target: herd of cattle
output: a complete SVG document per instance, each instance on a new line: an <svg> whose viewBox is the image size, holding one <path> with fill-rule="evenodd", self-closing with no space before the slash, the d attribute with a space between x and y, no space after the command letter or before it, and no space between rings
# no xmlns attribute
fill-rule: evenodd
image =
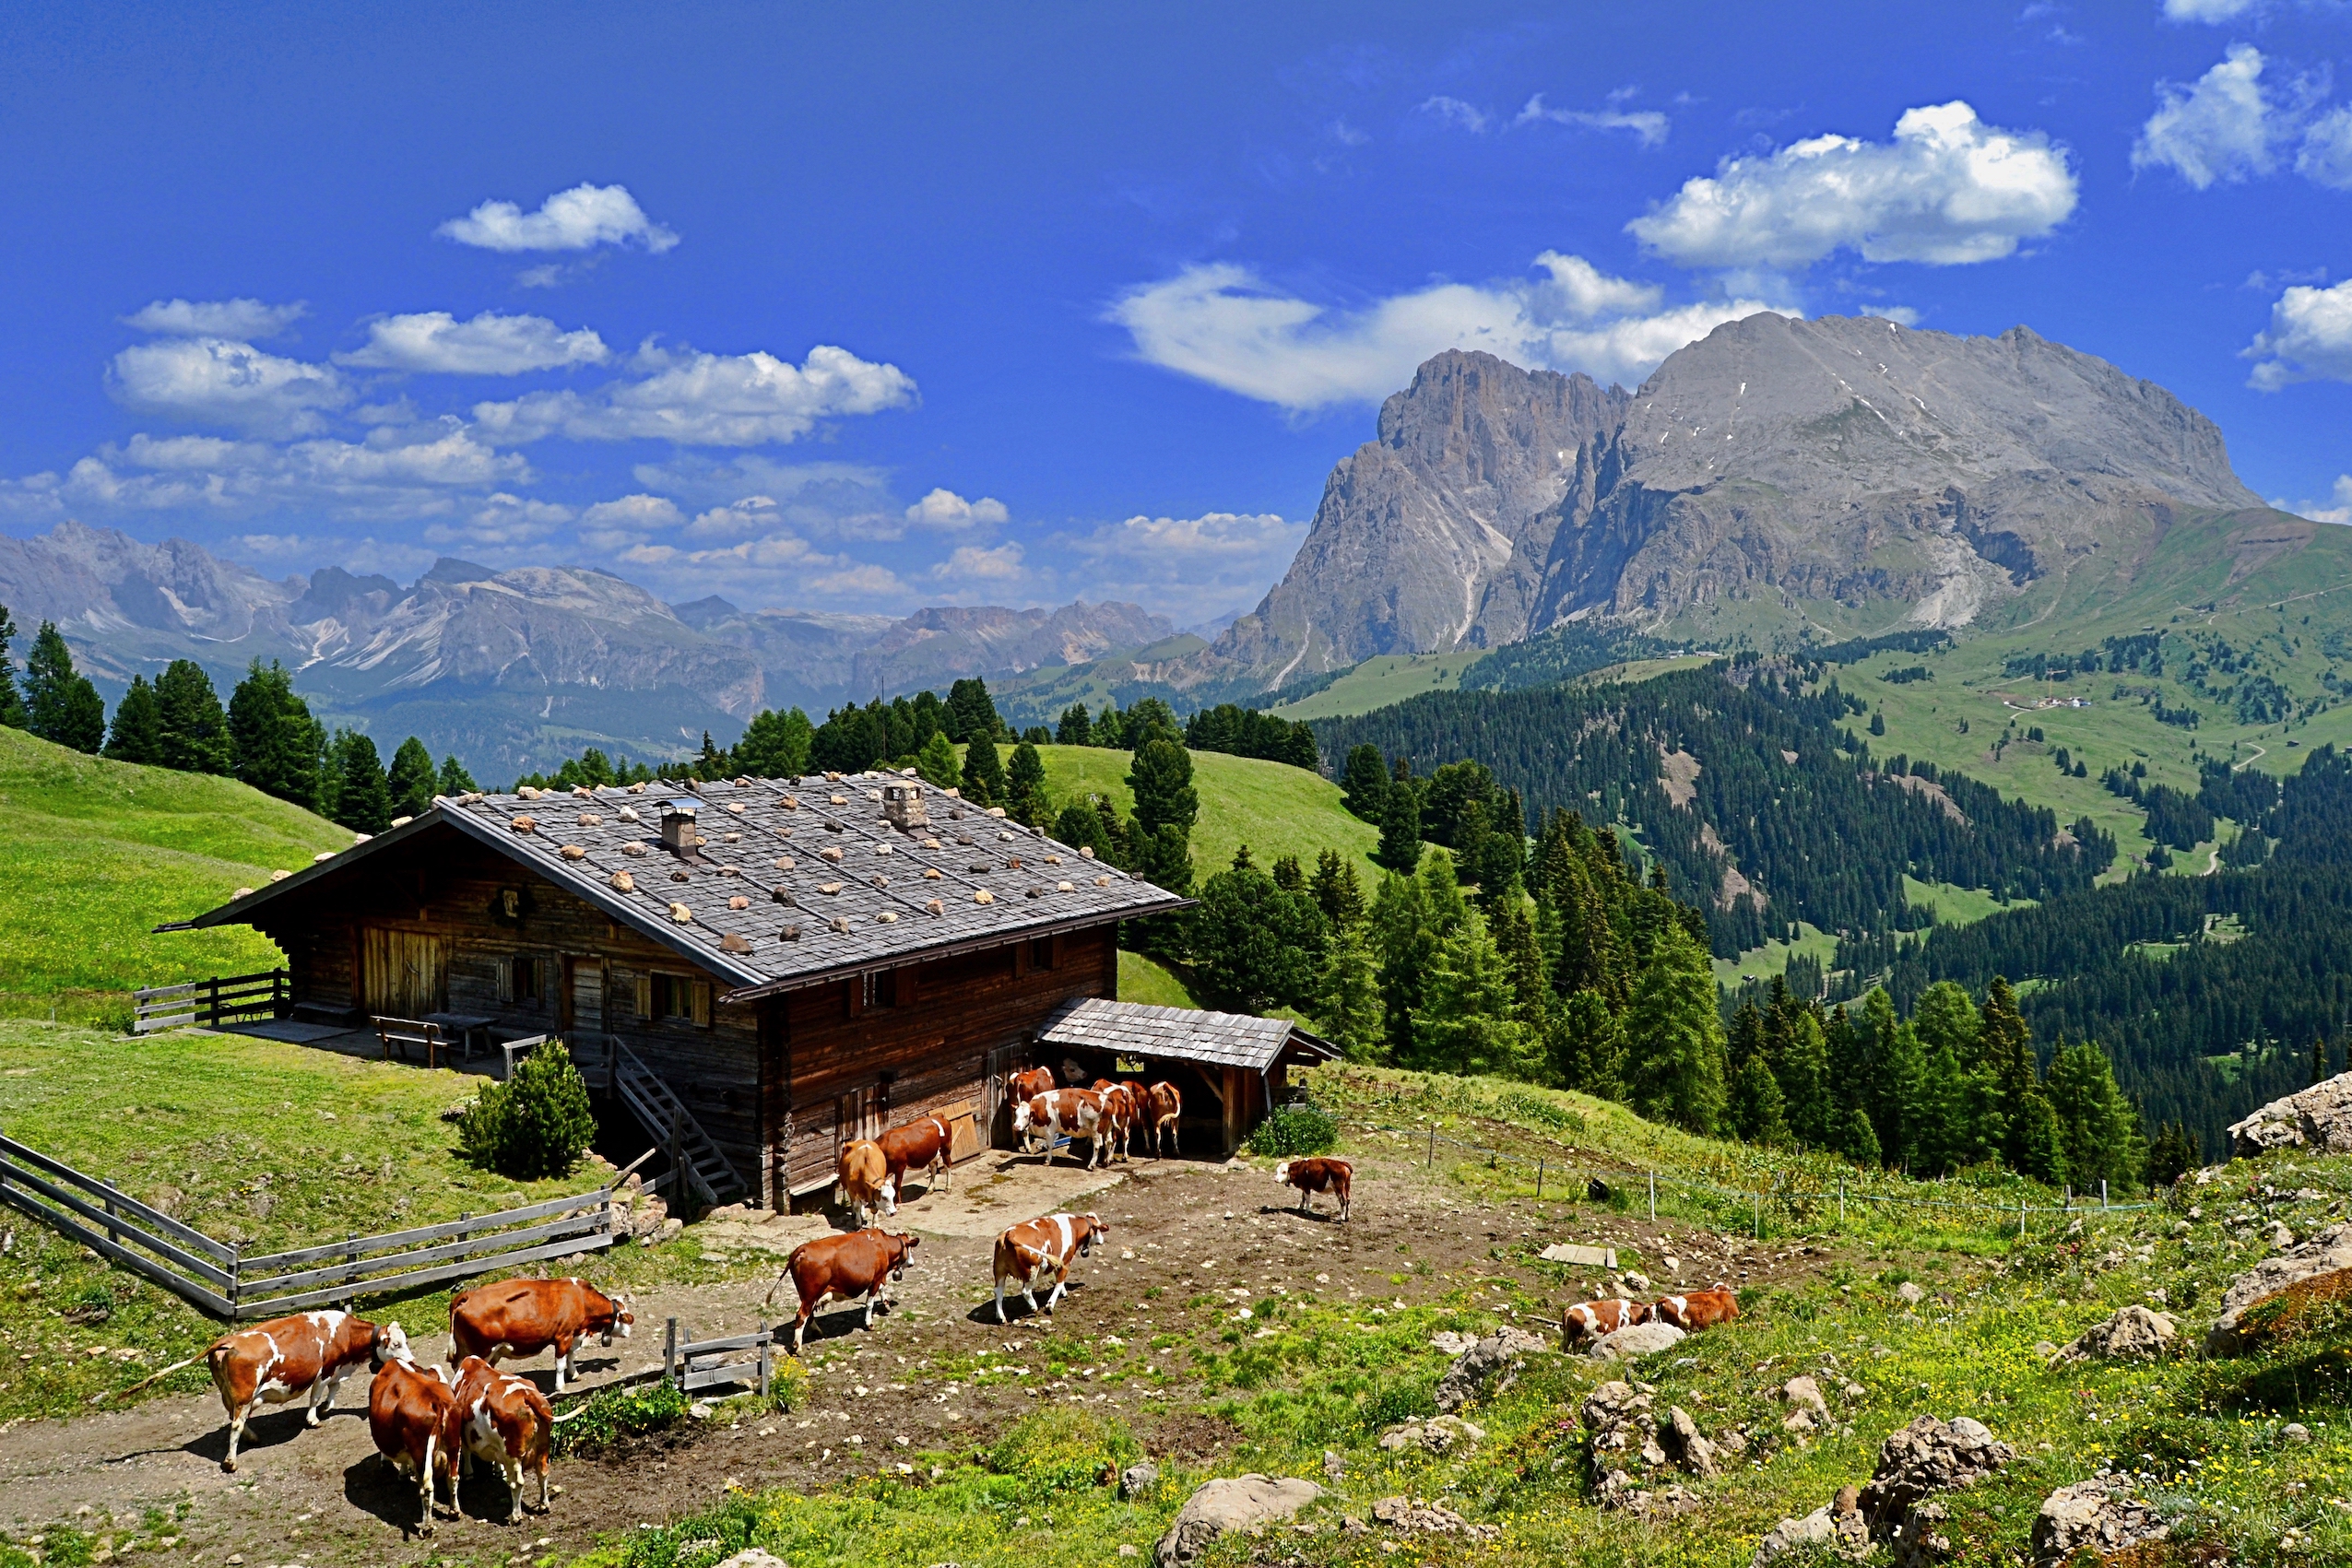
<svg viewBox="0 0 2352 1568"><path fill-rule="evenodd" d="M627 1296L606 1294L578 1279L513 1279L463 1291L453 1297L447 1365L420 1365L399 1324L375 1325L341 1311L310 1312L226 1334L205 1355L230 1422L224 1469L233 1472L248 1421L265 1406L306 1399L306 1425L318 1426L344 1381L363 1364L373 1368L367 1409L377 1453L420 1488L421 1532L431 1533L443 1477L455 1514L460 1476L478 1461L496 1467L509 1491L508 1523L521 1519L526 1475L538 1477L538 1512L549 1507L549 1457L555 1418L548 1398L528 1380L496 1370L499 1361L554 1351L557 1394L577 1375L572 1359L582 1340L628 1338L633 1320ZM798 1299L792 1347L798 1352L808 1323L827 1302L865 1303L867 1328L920 1239L869 1225L877 1211L892 1216L908 1170L942 1182L952 1134L940 1118L924 1117L841 1149L838 1185L860 1228L811 1240L794 1249L767 1298L773 1302L789 1279ZM1042 1132L1048 1154L1062 1136L1093 1139L1097 1160L1111 1146L1124 1158L1130 1135L1148 1130L1157 1153L1164 1128L1172 1141L1182 1102L1173 1085L1100 1082L1091 1091L1055 1089L1048 1070L1013 1079L1016 1091L1042 1077L1045 1085L1014 1102L1014 1126L1031 1143ZM993 1261L996 1320L1005 1322L1005 1295L1016 1288L1032 1313L1051 1313L1068 1288L1071 1267L1110 1232L1098 1214L1054 1213L1010 1227L996 1239ZM1722 1287L1645 1303L1620 1297L1574 1304L1563 1315L1563 1338L1570 1348L1653 1319L1695 1332L1738 1317L1736 1296ZM1318 1156L1278 1162L1273 1174L1310 1211L1316 1195L1330 1195L1340 1221L1349 1219L1353 1168L1347 1160Z"/></svg>

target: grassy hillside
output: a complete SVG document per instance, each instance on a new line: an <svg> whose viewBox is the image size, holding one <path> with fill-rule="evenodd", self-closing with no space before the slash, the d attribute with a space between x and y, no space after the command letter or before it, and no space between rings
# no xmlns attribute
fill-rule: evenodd
<svg viewBox="0 0 2352 1568"><path fill-rule="evenodd" d="M1483 657L1485 650L1465 650L1445 654L1374 656L1353 666L1319 692L1270 711L1288 719L1312 719L1362 713L1430 690L1458 690L1464 673Z"/></svg>
<svg viewBox="0 0 2352 1568"><path fill-rule="evenodd" d="M61 749L17 730L0 729L0 814L9 830L0 839L0 874L10 892L0 903L0 1012L127 1019L129 990L205 974L245 973L283 961L274 944L243 928L152 936L153 925L193 915L225 900L237 887L259 884L273 869L296 870L318 853L349 846L349 831L230 780L110 761Z"/></svg>
<svg viewBox="0 0 2352 1568"><path fill-rule="evenodd" d="M1200 815L1192 836L1192 856L1202 876L1227 867L1239 845L1247 842L1258 865L1269 867L1281 854L1296 855L1310 868L1319 851L1330 847L1353 857L1368 890L1380 874L1368 858L1378 841L1378 830L1346 812L1337 784L1287 764L1208 753L1194 753L1195 786L1200 800ZM1125 813L1132 808L1132 797L1124 782L1131 760L1129 752L1105 749L1050 746L1038 748L1047 769L1048 791L1058 804L1081 795L1103 795Z"/></svg>

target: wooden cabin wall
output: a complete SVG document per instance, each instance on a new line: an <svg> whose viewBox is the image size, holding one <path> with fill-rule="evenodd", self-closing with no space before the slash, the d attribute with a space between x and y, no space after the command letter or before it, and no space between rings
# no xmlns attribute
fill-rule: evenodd
<svg viewBox="0 0 2352 1568"><path fill-rule="evenodd" d="M787 1189L823 1180L835 1169L839 1142L963 1101L981 1110L993 1052L1022 1053L1058 1006L1072 998L1117 995L1115 926L1107 925L904 967L895 972L896 1001L889 1006L864 1006L862 985L837 984L786 994L780 1049L788 1061L789 1109L776 1103L774 1125L789 1124L787 1145L778 1149L779 1183Z"/></svg>

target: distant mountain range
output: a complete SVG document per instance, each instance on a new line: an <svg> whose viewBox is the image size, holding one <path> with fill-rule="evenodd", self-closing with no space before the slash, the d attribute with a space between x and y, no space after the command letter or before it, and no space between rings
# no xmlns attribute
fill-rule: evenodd
<svg viewBox="0 0 2352 1568"><path fill-rule="evenodd" d="M1632 395L1578 375L1525 371L1483 353L1448 351L1431 360L1381 408L1377 437L1336 466L1299 555L1267 597L1176 674L1177 683L1245 680L1269 690L1376 655L1500 647L1578 620L1703 644L1791 643L1909 626L1954 628L2031 612L2082 563L2129 568L2192 513L2244 513L2216 537L2275 517L2233 473L2219 429L2159 386L2018 327L1992 338L1915 331L1879 317L1796 320L1767 312L1723 325L1672 355Z"/></svg>
<svg viewBox="0 0 2352 1568"><path fill-rule="evenodd" d="M1173 624L1131 604L1073 604L1058 609L932 608L904 618L742 610L717 596L673 607L616 575L585 567L526 567L503 572L444 558L409 586L331 567L277 581L180 538L152 545L69 521L31 538L0 537L0 598L27 633L41 619L55 619L111 701L136 673L154 674L172 658L195 658L227 690L254 657L282 659L319 712L396 739L412 732L487 776L503 776L596 744L653 757L697 746L704 728L727 740L760 707L802 705L817 716L845 701L948 684L970 674L999 680L1042 667L1081 664L1168 639Z"/></svg>

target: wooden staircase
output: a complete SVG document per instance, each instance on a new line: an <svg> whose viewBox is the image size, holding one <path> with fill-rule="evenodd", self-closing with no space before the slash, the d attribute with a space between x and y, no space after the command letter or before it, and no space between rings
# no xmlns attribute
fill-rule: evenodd
<svg viewBox="0 0 2352 1568"><path fill-rule="evenodd" d="M672 1161L674 1174L681 1175L689 1187L706 1205L716 1206L750 1193L750 1187L668 1086L617 1038L609 1038L612 1089Z"/></svg>

